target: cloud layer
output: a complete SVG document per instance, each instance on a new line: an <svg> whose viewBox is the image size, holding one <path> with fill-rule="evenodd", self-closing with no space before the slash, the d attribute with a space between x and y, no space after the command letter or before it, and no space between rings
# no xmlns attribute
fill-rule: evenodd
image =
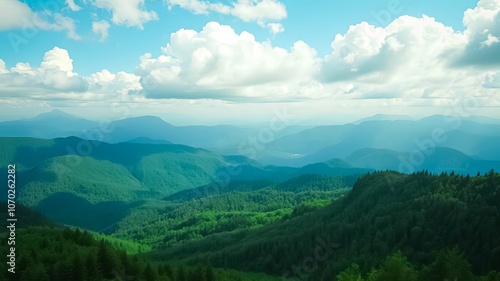
<svg viewBox="0 0 500 281"><path fill-rule="evenodd" d="M103 103L127 97L144 102L161 102L167 100L213 100L248 103L311 101L323 101L339 106L365 105L372 106L447 106L456 104L457 100L472 97L477 99L479 105L498 106L500 82L500 0L480 0L476 8L465 11L463 20L466 31L459 32L425 15L421 17L400 16L383 28L364 22L351 26L347 31L332 38L330 55L319 57L316 50L303 41L297 41L288 48L275 47L270 41L259 41L249 32L237 33L232 27L209 21L201 30L181 29L171 34L160 55L142 54L134 73L119 72L114 74L105 69L85 77L73 72L73 62L67 50L56 47L46 53L40 65L36 67L20 62L10 69L0 60L0 97L5 98L23 98L47 101L62 100L85 103L90 102ZM238 0L231 5L195 0L170 0L168 5L181 7L195 13L217 13L234 15L242 20L264 24L275 33L283 32L283 25L274 22L287 17L286 10L279 1ZM157 18L156 14L145 9L143 0L128 1L126 5L118 5L119 1L107 0L93 0L93 5L112 11L112 23L140 27L146 22ZM110 23L103 20L93 22L92 30L102 40L106 40ZM34 12L19 2L15 7L29 14ZM0 20L0 28L15 24L14 20ZM72 1L67 2L72 11L77 9ZM3 5L14 5L10 1L2 1ZM43 21L37 24L51 24Z"/></svg>

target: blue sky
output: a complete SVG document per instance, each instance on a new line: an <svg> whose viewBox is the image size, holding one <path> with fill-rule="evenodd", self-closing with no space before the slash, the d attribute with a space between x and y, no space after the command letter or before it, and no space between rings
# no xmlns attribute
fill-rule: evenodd
<svg viewBox="0 0 500 281"><path fill-rule="evenodd" d="M388 6L391 1L383 0L368 1L364 0L342 1L321 0L309 1L284 1L288 15L282 22L286 31L274 36L266 29L253 22L245 22L235 17L212 13L205 15L196 15L179 7L168 10L168 3L160 1L145 1L145 9L156 11L159 19L144 23L143 29L117 25L110 26L108 38L102 43L92 31L92 22L94 17L103 20L110 19L110 11L96 8L79 0L75 0L75 4L79 5L83 8L75 13L70 10L64 0L54 0L62 14L72 18L77 22L76 30L83 38L79 40L69 39L64 32L39 31L25 44L18 45L17 52L4 32L0 49L0 54L9 67L20 61L35 64L40 63L44 53L56 45L69 51L74 61L75 71L84 75L89 75L101 69L107 69L114 72L121 71L133 72L139 56L147 52L158 55L161 49L168 41L170 34L182 28L200 30L209 20L232 26L236 32L249 31L260 41L270 40L276 46L288 48L300 39L314 47L322 57L331 52L330 43L336 34L345 32L351 25L364 21L377 25L386 25L386 18L383 11L389 11ZM448 1L432 1L403 0L394 2L399 12L390 14L390 20L405 14L415 16L428 15L447 25L451 26L456 30L463 30L463 12L468 8L474 8L478 1L471 0L454 1L452 6ZM41 1L24 1L35 11L41 11L50 6ZM222 3L229 3L232 1L222 1Z"/></svg>
<svg viewBox="0 0 500 281"><path fill-rule="evenodd" d="M333 117L346 120L378 113L406 113L414 116L452 112L463 99L474 96L482 106L473 109L475 114L495 116L498 111L499 59L489 57L500 56L499 0L464 1L392 0L361 1L229 0L222 1L204 0L73 0L27 1L5 0L0 2L0 75L1 119L27 116L57 108L91 118L118 118L123 116L109 114L108 104L130 104L127 115L154 114L183 123L221 122L231 116L233 121L249 119L241 112L250 111L268 112L254 119L264 119L274 108L286 106L298 112L310 111L299 118L329 120ZM193 108L205 117L188 114ZM86 113L89 107L94 114Z"/></svg>

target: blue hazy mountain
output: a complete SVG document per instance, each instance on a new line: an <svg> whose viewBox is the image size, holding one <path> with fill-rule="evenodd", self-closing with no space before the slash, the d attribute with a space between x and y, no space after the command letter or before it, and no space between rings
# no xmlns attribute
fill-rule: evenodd
<svg viewBox="0 0 500 281"><path fill-rule="evenodd" d="M0 122L0 136L5 137L31 137L46 138L63 137L81 134L81 131L96 127L99 123L88 120L72 115L66 113L60 110L56 109L55 110L42 114L30 119L24 119L12 121Z"/></svg>
<svg viewBox="0 0 500 281"><path fill-rule="evenodd" d="M405 115L397 115L381 114L377 114L375 115L360 119L354 122L351 123L355 124L359 124L363 122L370 121L387 121L406 120L412 120L414 119L409 116Z"/></svg>
<svg viewBox="0 0 500 281"><path fill-rule="evenodd" d="M315 127L280 138L270 143L266 147L267 156L259 160L267 164L299 166L326 161L333 158L345 159L353 153L361 149L384 149L407 153L417 150L425 150L430 148L445 147L456 150L473 158L488 160L500 160L500 150L497 145L500 141L500 124L491 123L481 123L470 121L479 119L456 118L436 115L416 121L409 120L383 121L364 121L358 125L352 124Z"/></svg>
<svg viewBox="0 0 500 281"><path fill-rule="evenodd" d="M214 126L175 126L158 117L152 116L133 117L102 124L67 114L59 110L55 110L33 118L14 121L0 122L0 136L48 138L74 136L111 143L120 143L127 142L149 144L167 144L171 143L203 148L219 154L244 154L267 165L302 167L311 164L320 163L334 159L347 159L351 154L362 149L389 150L404 153L409 153L416 150L424 150L428 147L446 147L460 152L475 159L496 161L500 159L500 150L497 145L500 141L500 120L482 116L455 117L436 115L416 120L404 115L387 115L381 114L362 119L350 124L312 127L291 126L274 133L273 139L259 140L259 135L267 125L250 127L222 125ZM252 146L248 140L258 140ZM388 161L383 159L380 163Z"/></svg>

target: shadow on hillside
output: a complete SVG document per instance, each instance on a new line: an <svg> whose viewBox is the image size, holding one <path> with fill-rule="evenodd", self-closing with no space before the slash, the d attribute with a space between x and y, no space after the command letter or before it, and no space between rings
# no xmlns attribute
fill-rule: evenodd
<svg viewBox="0 0 500 281"><path fill-rule="evenodd" d="M73 194L64 192L61 192L53 194L39 203L35 209L42 213L48 218L57 222L69 225L76 226L96 231L103 232L121 220L129 214L131 209L142 205L142 202L135 202L131 203L121 202L106 202L95 204L91 204L86 200Z"/></svg>

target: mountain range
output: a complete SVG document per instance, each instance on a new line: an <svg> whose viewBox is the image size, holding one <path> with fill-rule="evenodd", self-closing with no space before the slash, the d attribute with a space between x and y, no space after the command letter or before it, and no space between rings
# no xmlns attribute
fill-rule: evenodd
<svg viewBox="0 0 500 281"><path fill-rule="evenodd" d="M498 145L500 141L500 119L478 116L458 117L435 115L418 120L402 115L377 115L359 120L348 124L310 127L296 125L273 131L272 137L263 137L271 129L266 127L236 126L223 125L215 126L175 126L158 117L148 116L128 118L107 123L100 123L84 119L55 110L30 119L0 122L0 137L28 137L50 139L57 137L75 137L114 144L123 142L145 144L176 144L200 148L224 155L243 155L266 165L300 167L326 162L332 159L340 159L352 167L372 169L391 169L402 172L416 171L426 169L436 172L456 170L460 173L469 173L486 172L492 168L497 169L500 156Z"/></svg>
<svg viewBox="0 0 500 281"><path fill-rule="evenodd" d="M25 243L32 253L49 246L54 255L62 246L84 252L87 257L102 256L98 267L91 261L82 272L77 254L71 254L72 264L57 263L57 268L35 253L32 258L38 264L36 273L22 267L23 280L51 280L47 272L57 273L67 280L96 268L104 275L103 265L110 259L115 267L126 266L132 260L119 253L114 257L103 257L104 240L115 241L116 247L136 253L149 252L133 258L142 258L139 280L186 280L182 275L183 266L188 266L192 281L200 271L192 266L215 266L218 280L271 280L304 277L294 270L320 247L329 254L306 279L332 281L341 270L358 276L408 268L418 268L418 280L454 280L457 267L463 271L462 276L481 275L496 278L500 253L498 230L499 176L492 170L500 170L497 144L500 137L499 125L492 119L477 117L459 119L441 116L433 116L418 120L397 116L380 115L349 124L311 127L294 126L262 141L265 128L229 126L174 126L157 117L137 117L101 124L55 111L34 118L0 123L0 174L7 174L7 164L16 165L16 200L27 225L40 221L46 228L19 229L20 238L31 235L55 237L50 241L42 238ZM151 264L173 263L179 273L175 276L162 267L152 268ZM99 251L88 235L76 228L99 232ZM241 142L255 151L251 156L241 152ZM467 253L464 257L458 250L448 250L455 245ZM61 224L77 230L61 230ZM384 264L394 264L396 259L399 265L388 268ZM433 272L452 274L435 277ZM0 201L8 201L4 192ZM380 260L387 256L386 262L381 265ZM109 274L105 281L115 278ZM373 280L390 280L382 277Z"/></svg>

